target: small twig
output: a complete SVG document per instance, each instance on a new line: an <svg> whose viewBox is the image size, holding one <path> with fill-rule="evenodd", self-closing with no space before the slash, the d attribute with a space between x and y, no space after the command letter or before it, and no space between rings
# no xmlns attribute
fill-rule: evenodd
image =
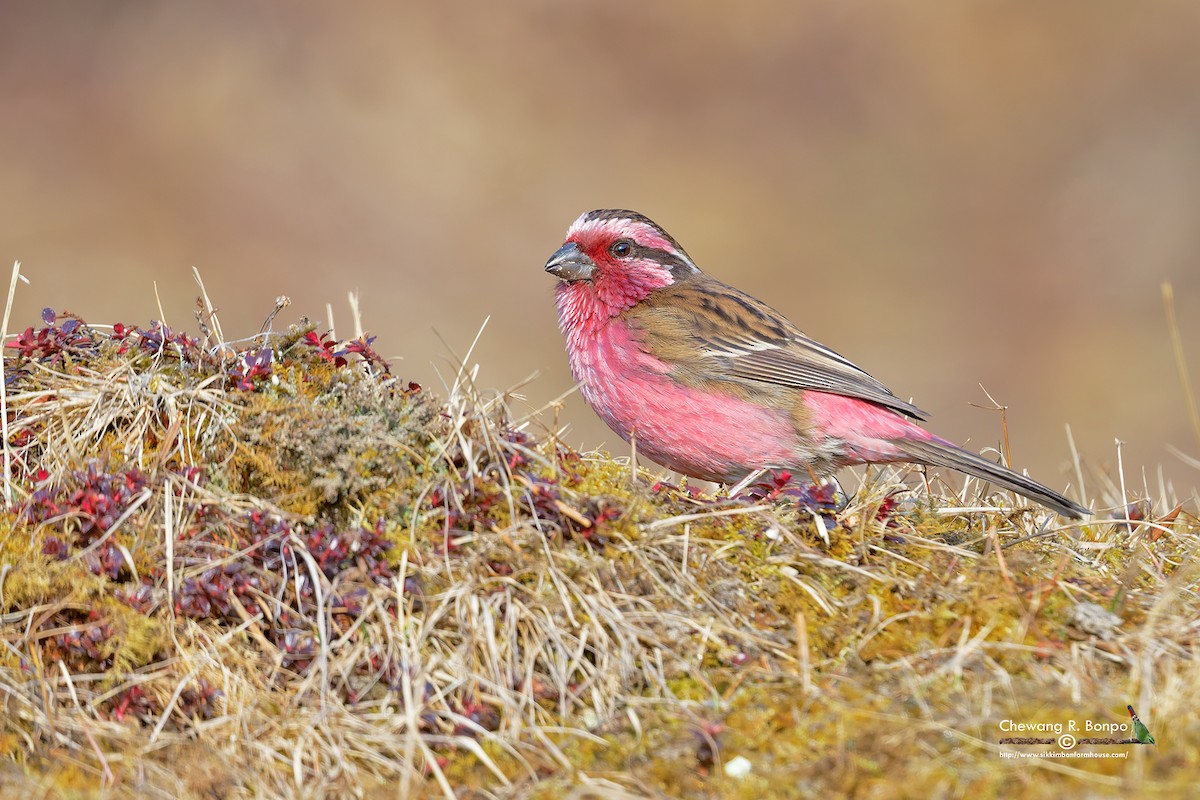
<svg viewBox="0 0 1200 800"><path fill-rule="evenodd" d="M159 320L163 326L167 326L167 322L166 317L158 287L157 281L153 281L153 285L157 307L159 312Z"/></svg>
<svg viewBox="0 0 1200 800"><path fill-rule="evenodd" d="M1122 503L1122 512L1128 532L1132 532L1133 528L1133 521L1129 516L1129 504L1124 473L1123 456L1122 449L1124 442L1118 438L1115 442L1117 448L1118 462L1118 471L1120 484Z"/></svg>
<svg viewBox="0 0 1200 800"><path fill-rule="evenodd" d="M153 745L161 734L178 701L189 682L194 678L199 670L194 668L181 680L177 684L169 700L164 706L161 714L148 739L148 744Z"/></svg>
<svg viewBox="0 0 1200 800"><path fill-rule="evenodd" d="M754 513L761 511L769 510L772 506L765 504L741 508L731 508L708 512L679 515L658 520L649 523L645 526L646 530L651 531L696 520Z"/></svg>
<svg viewBox="0 0 1200 800"><path fill-rule="evenodd" d="M216 315L217 311L213 305L202 280L199 270L193 266L193 274L202 294L203 300L216 335L217 340L216 345L224 344L225 340L219 320Z"/></svg>
<svg viewBox="0 0 1200 800"><path fill-rule="evenodd" d="M276 298L274 307L264 322L260 329L259 334L265 334L270 333L273 321L282 309L291 305L291 298L285 295L281 295Z"/></svg>
<svg viewBox="0 0 1200 800"><path fill-rule="evenodd" d="M362 338L364 335L358 292L348 292L348 301L351 308L354 326L355 338Z"/></svg>
<svg viewBox="0 0 1200 800"><path fill-rule="evenodd" d="M108 761L88 727L83 727L83 732L101 766L103 786L110 787L115 783L115 777L110 768ZM84 713L71 675L64 662L60 659L57 663L76 709L82 714Z"/></svg>
<svg viewBox="0 0 1200 800"><path fill-rule="evenodd" d="M989 537L996 555L997 562L1001 576L1010 591L1014 596L1019 598L1019 593L1008 569L1003 553L1003 548L1000 543L999 533L996 525L994 519L989 527Z"/></svg>
<svg viewBox="0 0 1200 800"><path fill-rule="evenodd" d="M1012 461L1007 420L1007 412L1008 406L999 404L990 394L981 382L979 385L984 394L992 404L992 410L996 410L1001 412L1002 422L1002 432L1004 465L1011 469Z"/></svg>
<svg viewBox="0 0 1200 800"><path fill-rule="evenodd" d="M1075 472L1078 483L1078 491L1081 503L1085 506L1089 505L1087 497L1082 469L1080 456L1075 442L1070 424L1066 424L1066 432Z"/></svg>
<svg viewBox="0 0 1200 800"><path fill-rule="evenodd" d="M750 485L769 470L765 468L760 468L748 474L728 490L729 497L736 497Z"/></svg>
<svg viewBox="0 0 1200 800"><path fill-rule="evenodd" d="M690 523L684 523L683 542L681 565L681 574L686 580L688 576L689 558L690 530Z"/></svg>
<svg viewBox="0 0 1200 800"><path fill-rule="evenodd" d="M164 482L164 534L166 593L168 598L174 598L174 550L175 538L172 502L174 492L169 479ZM174 614L174 602L167 603L168 612L173 618Z"/></svg>
<svg viewBox="0 0 1200 800"><path fill-rule="evenodd" d="M794 623L797 634L797 647L799 659L799 667L803 693L807 695L813 692L809 646L808 642L806 618L801 611L796 611Z"/></svg>

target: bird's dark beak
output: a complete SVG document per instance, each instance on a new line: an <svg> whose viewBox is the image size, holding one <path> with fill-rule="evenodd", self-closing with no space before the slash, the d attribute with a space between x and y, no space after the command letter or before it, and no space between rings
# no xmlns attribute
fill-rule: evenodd
<svg viewBox="0 0 1200 800"><path fill-rule="evenodd" d="M591 279L596 269L595 262L589 257L573 242L567 242L552 255L545 265L545 270L550 273L565 281L571 282Z"/></svg>

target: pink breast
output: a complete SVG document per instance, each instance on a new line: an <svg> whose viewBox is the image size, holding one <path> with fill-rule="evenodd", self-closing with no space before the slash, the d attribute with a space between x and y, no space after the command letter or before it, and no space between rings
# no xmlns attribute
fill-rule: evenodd
<svg viewBox="0 0 1200 800"><path fill-rule="evenodd" d="M609 426L627 442L636 434L637 451L660 464L690 476L717 481L731 481L758 467L782 467L797 462L797 440L789 414L718 392L706 392L680 384L668 377L671 366L641 351L629 328L618 318L587 331L567 331L571 366L586 401Z"/></svg>

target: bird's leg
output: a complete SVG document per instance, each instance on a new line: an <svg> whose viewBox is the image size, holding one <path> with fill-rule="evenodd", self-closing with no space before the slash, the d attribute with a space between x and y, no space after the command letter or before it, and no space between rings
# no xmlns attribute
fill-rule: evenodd
<svg viewBox="0 0 1200 800"><path fill-rule="evenodd" d="M813 469L811 464L806 462L804 465L806 469L809 474L814 486L820 486L820 480Z"/></svg>

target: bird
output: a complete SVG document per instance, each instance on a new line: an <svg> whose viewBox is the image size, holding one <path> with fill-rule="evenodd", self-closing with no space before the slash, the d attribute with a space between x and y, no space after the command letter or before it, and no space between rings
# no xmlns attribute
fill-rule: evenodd
<svg viewBox="0 0 1200 800"><path fill-rule="evenodd" d="M1131 716L1134 727L1134 734L1137 741L1142 744L1149 744L1156 745L1156 741L1147 728L1135 712L1131 705L1126 705Z"/></svg>
<svg viewBox="0 0 1200 800"><path fill-rule="evenodd" d="M807 470L815 479L856 464L906 462L954 469L1003 486L1068 518L1080 519L1091 511L1034 480L934 435L917 424L929 416L839 353L805 335L779 311L702 271L674 238L646 216L630 210L602 209L584 213L569 226L564 244L547 260L544 270L557 278L555 301L571 370L585 401L611 429L649 459L681 474L732 486L762 470Z"/></svg>

